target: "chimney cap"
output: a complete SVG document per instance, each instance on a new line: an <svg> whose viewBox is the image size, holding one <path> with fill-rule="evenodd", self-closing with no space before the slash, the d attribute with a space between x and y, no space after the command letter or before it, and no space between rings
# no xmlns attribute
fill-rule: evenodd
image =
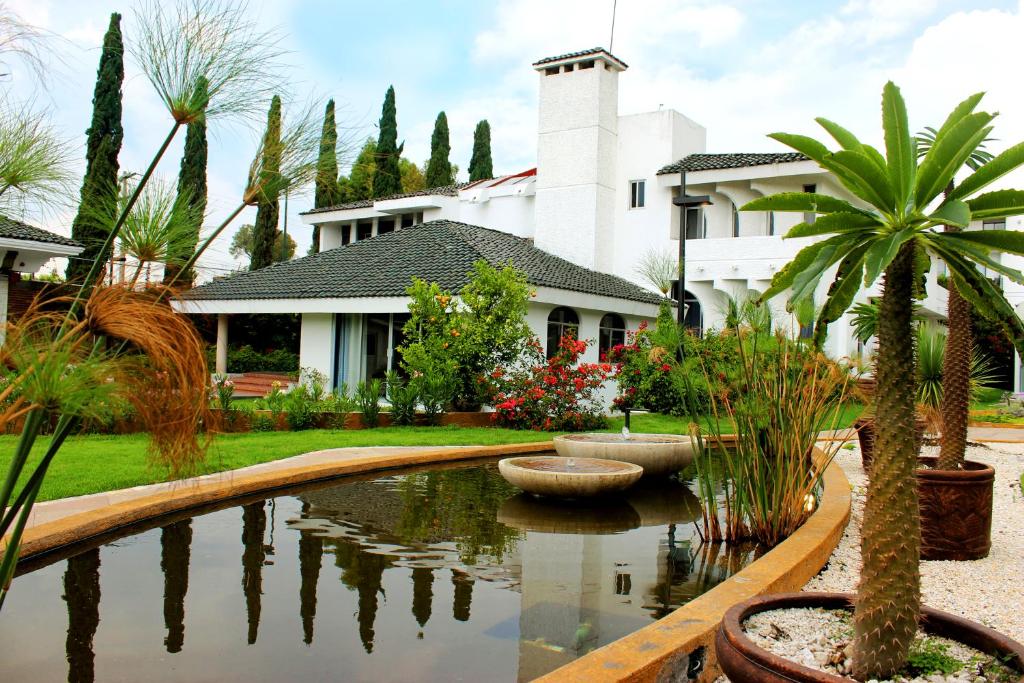
<svg viewBox="0 0 1024 683"><path fill-rule="evenodd" d="M532 65L536 70L562 64L578 62L596 58L602 60L617 70L622 71L628 68L627 64L610 53L602 47L597 47L589 49L551 57L547 57L539 60Z"/></svg>

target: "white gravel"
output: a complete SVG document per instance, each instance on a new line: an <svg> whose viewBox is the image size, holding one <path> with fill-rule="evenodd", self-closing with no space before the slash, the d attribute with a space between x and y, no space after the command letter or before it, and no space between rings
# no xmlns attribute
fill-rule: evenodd
<svg viewBox="0 0 1024 683"><path fill-rule="evenodd" d="M993 628L1016 640L1024 642L1024 526L1020 523L1024 515L1024 500L1020 488L1020 478L1024 468L1024 443L1018 444L996 444L968 448L967 459L993 465L995 472L991 552L987 558L966 562L921 561L923 602L929 606L965 617ZM805 586L804 591L854 592L859 577L860 563L860 528L867 480L861 464L859 447L852 450L841 449L836 459L854 488L851 522L824 570ZM924 447L923 455L937 453L937 447Z"/></svg>
<svg viewBox="0 0 1024 683"><path fill-rule="evenodd" d="M968 447L967 459L992 465L996 472L993 503L992 548L988 557L981 560L965 562L921 561L923 602L929 606L962 616L993 628L1014 639L1024 642L1024 523L1024 496L1019 485L1024 468L1024 443ZM825 568L804 587L804 591L831 592L855 592L860 572L860 530L867 479L861 464L859 447L855 442L852 449L840 449L835 459L851 482L853 497L850 523ZM814 652L827 646L817 644L820 634L831 629L836 633L847 630L848 626L816 624L805 638L792 638L810 647L798 647L791 655L795 661L838 660L840 667L844 662L835 651L830 655ZM765 636L777 643L784 641L765 618ZM922 681L979 680L965 675L961 678L936 676ZM800 630L799 618L786 619L785 631ZM921 454L932 455L939 449L925 446ZM790 610L780 610L768 614L777 615Z"/></svg>

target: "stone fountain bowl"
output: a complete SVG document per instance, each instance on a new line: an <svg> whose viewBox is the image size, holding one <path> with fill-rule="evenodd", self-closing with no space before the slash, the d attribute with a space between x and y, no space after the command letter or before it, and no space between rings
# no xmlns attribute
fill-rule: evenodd
<svg viewBox="0 0 1024 683"><path fill-rule="evenodd" d="M499 471L508 482L524 491L538 495L566 498L584 498L622 491L637 482L643 474L643 468L635 464L590 458L568 458L556 456L528 456L503 459L499 463Z"/></svg>
<svg viewBox="0 0 1024 683"><path fill-rule="evenodd" d="M616 433L582 433L554 437L554 447L560 456L578 458L595 458L635 464L642 467L645 476L663 476L675 473L686 467L694 459L693 446L689 436L666 434L630 434L628 438Z"/></svg>

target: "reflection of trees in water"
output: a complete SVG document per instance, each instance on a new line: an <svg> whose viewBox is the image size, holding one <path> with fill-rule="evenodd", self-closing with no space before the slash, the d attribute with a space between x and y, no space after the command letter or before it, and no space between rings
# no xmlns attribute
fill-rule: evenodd
<svg viewBox="0 0 1024 683"><path fill-rule="evenodd" d="M412 612L419 626L423 627L431 617L433 593L432 588L434 578L432 568L414 567L412 571L413 595Z"/></svg>
<svg viewBox="0 0 1024 683"><path fill-rule="evenodd" d="M398 486L404 504L399 522L394 531L405 542L426 542L440 538L456 540L461 562L473 565L481 554L493 556L500 562L505 554L514 548L520 533L497 521L497 510L504 501L519 492L502 478L495 467L471 467L405 475Z"/></svg>
<svg viewBox="0 0 1024 683"><path fill-rule="evenodd" d="M166 631L165 646L168 653L176 653L182 650L184 638L184 603L188 588L190 549L192 538L191 519L186 519L161 528L161 567L164 577L164 594L163 611Z"/></svg>
<svg viewBox="0 0 1024 683"><path fill-rule="evenodd" d="M317 585L322 562L323 548L323 539L315 535L313 531L302 529L300 533L298 544L301 583L300 588L300 614L303 630L303 642L309 645L313 642L314 625L317 603ZM304 501L302 512L304 517L309 510L309 504Z"/></svg>
<svg viewBox="0 0 1024 683"><path fill-rule="evenodd" d="M333 547L336 565L342 569L342 581L348 588L358 591L358 611L357 616L360 637L367 654L373 651L374 632L374 624L378 607L377 594L385 595L382 584L383 571L392 566L395 558L390 556L366 552L355 542L340 538L324 538L325 544Z"/></svg>
<svg viewBox="0 0 1024 683"><path fill-rule="evenodd" d="M695 550L691 548L690 539L677 542L675 525L669 525L668 551L659 570L658 582L651 591L655 606L650 610L654 619L660 619L684 604L704 593L742 569L759 556L762 551L752 544L701 543Z"/></svg>
<svg viewBox="0 0 1024 683"><path fill-rule="evenodd" d="M99 577L100 560L98 547L68 559L64 580L64 599L67 603L68 615L68 627L66 643L66 655L69 666L68 679L69 683L91 683L94 679L94 662L93 639L99 623L100 586Z"/></svg>
<svg viewBox="0 0 1024 683"><path fill-rule="evenodd" d="M254 644L257 640L261 611L262 579L262 569L266 555L263 541L267 523L264 500L243 507L243 528L242 533L243 553L242 557L243 573L242 583L246 604L248 626L247 643Z"/></svg>
<svg viewBox="0 0 1024 683"><path fill-rule="evenodd" d="M469 574L452 568L452 581L454 585L453 616L455 620L466 622L470 617L470 610L474 580Z"/></svg>

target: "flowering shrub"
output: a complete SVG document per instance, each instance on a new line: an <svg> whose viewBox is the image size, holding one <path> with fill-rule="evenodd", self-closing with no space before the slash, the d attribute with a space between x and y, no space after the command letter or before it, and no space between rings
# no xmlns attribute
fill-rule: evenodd
<svg viewBox="0 0 1024 683"><path fill-rule="evenodd" d="M612 367L605 363L579 363L580 356L585 353L588 343L567 335L561 339L558 352L547 360L539 340L533 339L528 343L524 362L512 369L496 368L487 379L495 411L491 419L497 425L518 429L529 429L551 431L579 431L604 427L603 407L596 393L608 377Z"/></svg>
<svg viewBox="0 0 1024 683"><path fill-rule="evenodd" d="M618 383L619 392L612 404L621 410L640 408L660 413L680 415L685 413L684 388L679 380L677 364L673 351L655 343L645 321L641 323L638 330L628 332L626 343L616 345L609 351L605 360L614 365L614 377Z"/></svg>
<svg viewBox="0 0 1024 683"><path fill-rule="evenodd" d="M214 375L214 397L216 401L217 407L228 414L232 409L232 402L234 395L234 384L228 376L221 374Z"/></svg>

